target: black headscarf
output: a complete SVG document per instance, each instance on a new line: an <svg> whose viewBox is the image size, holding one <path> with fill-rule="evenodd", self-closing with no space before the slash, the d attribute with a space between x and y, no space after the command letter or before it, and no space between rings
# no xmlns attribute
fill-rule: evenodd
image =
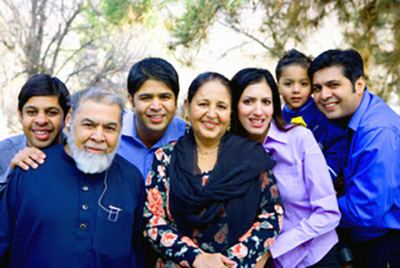
<svg viewBox="0 0 400 268"><path fill-rule="evenodd" d="M226 214L229 233L228 238L228 247L234 244L253 224L259 206L261 194L261 183L258 176L265 171L270 170L276 162L271 159L260 144L232 133L226 133L222 138L219 146L218 159L205 185L194 182L203 176L197 165L197 156L196 145L193 133L191 130L178 140L171 155L170 168L170 186L169 203L172 216L177 225L180 232L189 237L193 236L193 228L204 229L215 220L223 207ZM209 239L213 239L211 233Z"/></svg>

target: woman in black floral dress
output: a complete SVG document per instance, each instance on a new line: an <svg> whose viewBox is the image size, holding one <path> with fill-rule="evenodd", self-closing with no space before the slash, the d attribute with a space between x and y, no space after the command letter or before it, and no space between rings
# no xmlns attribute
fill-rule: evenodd
<svg viewBox="0 0 400 268"><path fill-rule="evenodd" d="M175 143L162 147L157 151L150 171L146 179L147 199L144 212L145 226L145 236L158 252L157 267L261 267L269 248L280 229L283 212L276 182L271 170L274 164L261 145L227 131L230 119L232 94L229 80L218 73L205 73L198 76L189 87L188 98L184 103L192 128Z"/></svg>

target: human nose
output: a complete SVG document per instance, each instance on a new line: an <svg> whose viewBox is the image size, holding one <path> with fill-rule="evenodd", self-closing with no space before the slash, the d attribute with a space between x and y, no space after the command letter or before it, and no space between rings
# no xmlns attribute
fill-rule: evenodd
<svg viewBox="0 0 400 268"><path fill-rule="evenodd" d="M100 127L95 128L91 136L91 139L95 141L96 142L103 142L105 139L104 135L104 131L103 131L102 127L98 126Z"/></svg>
<svg viewBox="0 0 400 268"><path fill-rule="evenodd" d="M332 96L332 93L330 89L326 87L323 87L321 90L320 95L322 100L326 100Z"/></svg>
<svg viewBox="0 0 400 268"><path fill-rule="evenodd" d="M215 118L216 116L216 109L214 107L210 106L209 107L209 108L207 112L207 116L210 118Z"/></svg>
<svg viewBox="0 0 400 268"><path fill-rule="evenodd" d="M47 123L48 121L48 119L45 113L46 112L39 112L35 118L35 120L34 120L36 124L43 125Z"/></svg>
<svg viewBox="0 0 400 268"><path fill-rule="evenodd" d="M157 111L161 109L161 103L159 99L158 98L154 98L151 104L151 109L156 110L157 110Z"/></svg>
<svg viewBox="0 0 400 268"><path fill-rule="evenodd" d="M300 85L297 83L294 84L292 89L293 93L299 93L300 91Z"/></svg>
<svg viewBox="0 0 400 268"><path fill-rule="evenodd" d="M254 115L259 116L263 115L262 114L261 103L256 103L253 111Z"/></svg>

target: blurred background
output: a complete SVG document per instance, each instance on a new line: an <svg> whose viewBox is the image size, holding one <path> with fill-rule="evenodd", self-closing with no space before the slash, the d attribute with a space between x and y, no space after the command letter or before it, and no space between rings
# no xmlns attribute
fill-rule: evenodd
<svg viewBox="0 0 400 268"><path fill-rule="evenodd" d="M136 62L146 57L161 57L171 62L180 74L181 93L179 97L180 109L177 115L182 116L182 104L191 81L201 72L210 71L219 72L230 78L240 69L246 67L263 67L274 73L276 64L283 51L295 48L313 57L328 49L339 48L355 48L364 58L367 83L370 90L384 99L396 112L400 113L400 0L365 1L355 0L290 1L286 0L163 0L0 0L0 139L22 132L17 115L17 95L28 78L37 73L46 73L61 79L72 93L90 86L104 87L121 95L126 99L126 80L129 69Z"/></svg>

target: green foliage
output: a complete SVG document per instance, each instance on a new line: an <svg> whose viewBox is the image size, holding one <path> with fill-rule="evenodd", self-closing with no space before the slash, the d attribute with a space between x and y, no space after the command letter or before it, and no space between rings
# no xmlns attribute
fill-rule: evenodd
<svg viewBox="0 0 400 268"><path fill-rule="evenodd" d="M198 49L207 37L207 31L216 21L246 36L264 47L271 56L277 59L287 47L288 42L301 43L309 33L320 28L325 18L333 15L337 17L338 25L343 31L346 43L343 48L351 47L359 51L364 60L368 85L376 93L385 99L389 98L391 91L400 95L400 0L325 0L321 1L305 0L290 1L286 0L254 0L250 1L232 0L204 0L192 1L186 0L185 5L185 11L182 16L176 16L171 30L175 40L170 45L170 49L187 48ZM261 10L264 14L262 21L257 32L250 32L243 23L241 15L246 12Z"/></svg>

